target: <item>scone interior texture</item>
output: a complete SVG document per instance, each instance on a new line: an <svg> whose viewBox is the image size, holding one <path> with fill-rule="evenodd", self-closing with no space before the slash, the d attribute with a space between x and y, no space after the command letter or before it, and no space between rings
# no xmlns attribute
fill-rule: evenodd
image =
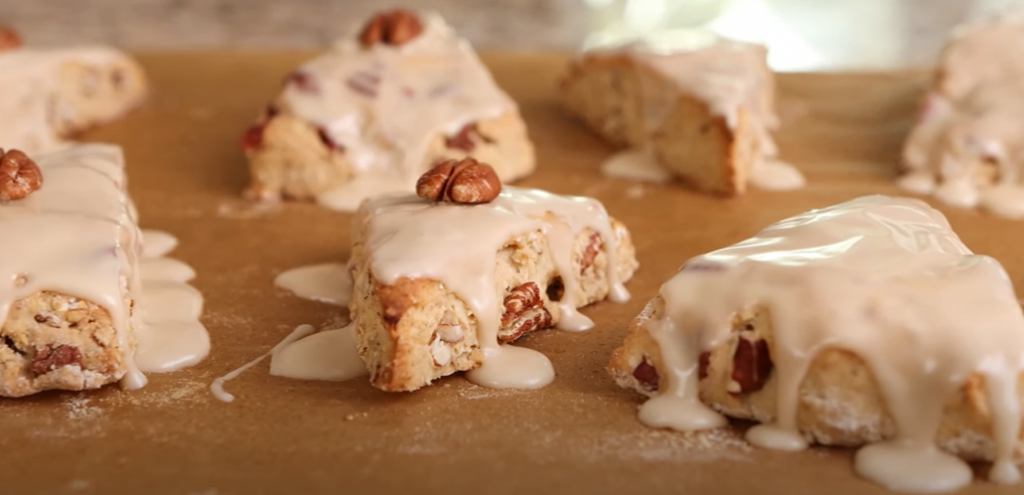
<svg viewBox="0 0 1024 495"><path fill-rule="evenodd" d="M921 194L929 194L948 204L968 208L978 206L1000 216L1016 219L1024 218L1024 189L1021 184L1024 165L1024 122L1019 117L1024 110L1024 11L1006 14L958 29L943 51L933 87L925 96L915 125L904 146L903 158L904 174L897 183L906 190Z"/></svg>
<svg viewBox="0 0 1024 495"><path fill-rule="evenodd" d="M513 181L531 173L535 165L533 147L515 102L499 87L466 40L460 37L434 12L399 11L379 14L339 39L328 52L300 66L286 78L283 90L244 137L242 145L250 163L252 181L248 193L257 198L315 199L326 206L344 210L356 210L361 200L374 194L409 190L419 176L439 160L471 155L492 165L503 181ZM367 30L381 24L413 33L398 40L367 40Z"/></svg>
<svg viewBox="0 0 1024 495"><path fill-rule="evenodd" d="M766 62L766 50L762 46L713 38L689 48L663 49L643 43L590 50L572 61L560 84L560 91L566 107L613 145L649 150L650 156L674 175L701 191L730 196L744 193L749 182L765 188L786 189L803 185L802 176L792 167L774 160L777 150L770 133L779 124L774 109L774 78Z"/></svg>
<svg viewBox="0 0 1024 495"><path fill-rule="evenodd" d="M122 52L109 47L97 46L63 49L44 49L22 48L0 51L0 114L6 116L0 124L0 147L19 149L29 154L53 151L67 145L65 140L84 130L117 119L140 104L146 96L148 84L144 72L135 60Z"/></svg>
<svg viewBox="0 0 1024 495"><path fill-rule="evenodd" d="M946 491L971 481L970 469L958 459L995 461L989 477L999 482L1015 482L1020 476L1014 464L1024 457L1020 428L1024 383L1020 378L1024 361L1024 316L1005 272L995 259L973 254L957 237L941 213L916 200L871 195L781 221L748 240L689 260L632 324L623 346L615 351L608 370L620 385L651 396L641 409L640 419L650 426L689 430L725 425L718 413L762 423L748 431L747 439L762 447L789 450L803 448L808 442L860 448L856 465L859 474L893 488L915 491ZM926 460L937 469L929 473L914 462Z"/></svg>
<svg viewBox="0 0 1024 495"><path fill-rule="evenodd" d="M40 155L34 160L42 176L42 186L19 199L0 202L0 383L0 396L18 397L50 389L78 390L91 389L123 379L128 388L137 388L146 382L132 361L136 345L134 308L139 284L136 268L141 247L134 209L126 193L121 149L111 145L77 145L58 152ZM0 194L8 184L0 179Z"/></svg>
<svg viewBox="0 0 1024 495"><path fill-rule="evenodd" d="M578 308L606 298L620 301L629 297L623 285L637 267L633 245L625 226L609 217L599 202L586 198L553 195L542 191L507 187L493 202L475 206L431 203L411 195L394 195L367 200L355 219L352 262L354 289L350 308L356 322L361 356L367 363L374 386L389 391L414 390L453 372L472 370L468 378L481 385L503 388L536 388L547 384L554 375L548 360L538 352L506 345L528 332L552 326L572 330L586 330L594 324Z"/></svg>

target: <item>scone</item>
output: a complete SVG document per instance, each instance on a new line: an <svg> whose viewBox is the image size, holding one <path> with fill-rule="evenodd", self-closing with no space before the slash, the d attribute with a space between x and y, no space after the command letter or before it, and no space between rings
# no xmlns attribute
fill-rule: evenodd
<svg viewBox="0 0 1024 495"><path fill-rule="evenodd" d="M779 122L774 112L774 79L766 61L766 49L758 45L710 38L698 40L691 48L666 50L650 44L636 43L620 47L593 49L574 59L560 83L560 94L566 108L611 144L645 151L630 156L651 158L673 175L702 191L729 196L743 194L749 182L764 188L787 189L802 186L803 178L793 167L774 160L777 150L770 133ZM637 160L623 165L624 169L605 171L617 175L630 175L630 169L652 166Z"/></svg>
<svg viewBox="0 0 1024 495"><path fill-rule="evenodd" d="M1020 476L1013 464L1024 458L1020 427L1024 383L1020 378L1024 361L1024 317L1006 273L995 259L974 254L962 244L941 213L916 200L871 195L781 221L748 240L689 260L632 323L623 346L615 351L608 370L620 385L652 397L641 408L640 420L651 426L686 430L723 426L721 414L763 423L749 431L746 438L759 446L788 450L804 448L808 442L860 448L856 468L861 475L891 487L913 491L951 490L971 481L971 470L959 459L996 461L989 477L1002 482L1016 482ZM932 471L913 466L914 461L935 467Z"/></svg>
<svg viewBox="0 0 1024 495"><path fill-rule="evenodd" d="M363 198L381 193L411 190L418 177L439 159L462 158L471 155L492 165L502 180L510 182L534 171L534 150L515 102L498 87L470 46L435 13L399 10L376 15L361 28L342 37L328 52L302 65L287 78L282 92L243 137L242 146L250 163L251 183L247 193L258 198L315 199L327 206L343 210L355 210Z"/></svg>
<svg viewBox="0 0 1024 495"><path fill-rule="evenodd" d="M79 145L32 159L18 150L8 150L0 161L0 281L0 397L19 397L51 389L74 390L92 389L121 380L127 388L137 388L146 382L132 361L136 345L134 308L139 286L136 269L141 248L134 210L127 195L120 148L104 145Z"/></svg>
<svg viewBox="0 0 1024 495"><path fill-rule="evenodd" d="M1000 16L958 29L943 51L933 86L923 99L922 109L903 149L903 174L898 183L903 189L920 194L929 194L950 205L968 208L979 206L997 215L1016 219L1024 218L1024 191L1021 172L1024 168L1024 122L1020 118L1024 110L1024 11Z"/></svg>
<svg viewBox="0 0 1024 495"><path fill-rule="evenodd" d="M141 103L147 93L147 82L143 70L132 58L115 49L101 46L63 49L35 49L9 45L7 49L0 48L0 114L5 117L0 123L0 147L21 149L27 153L50 152L65 145L64 141L82 131L118 118Z"/></svg>
<svg viewBox="0 0 1024 495"><path fill-rule="evenodd" d="M630 278L638 265L627 228L609 217L600 203L588 198L555 195L539 190L501 187L499 180L470 158L444 172L430 172L421 183L420 196L441 200L436 203L413 194L397 194L368 199L354 218L351 266L354 284L350 308L356 327L360 355L368 366L373 385L385 391L411 391L454 372L472 370L469 379L490 387L533 388L545 385L554 377L549 361L537 352L506 345L529 332L552 326L569 330L585 330L593 323L577 309L607 298L621 302L629 297L622 283Z"/></svg>

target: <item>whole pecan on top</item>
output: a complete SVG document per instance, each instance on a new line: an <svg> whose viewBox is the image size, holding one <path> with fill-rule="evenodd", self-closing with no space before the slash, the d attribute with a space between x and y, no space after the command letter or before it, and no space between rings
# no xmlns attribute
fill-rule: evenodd
<svg viewBox="0 0 1024 495"><path fill-rule="evenodd" d="M393 46L400 46L414 39L422 32L423 28L421 21L415 13L404 9L398 9L391 11L379 13L369 20L360 33L359 40L365 48L381 42Z"/></svg>
<svg viewBox="0 0 1024 495"><path fill-rule="evenodd" d="M469 157L461 160L450 159L441 162L418 179L416 190L418 196L434 201L445 201L463 204L474 204L487 203L495 199L501 192L501 181L491 166Z"/></svg>
<svg viewBox="0 0 1024 495"><path fill-rule="evenodd" d="M4 26L0 26L0 51L11 50L19 48L22 46L22 41L18 33L12 28Z"/></svg>
<svg viewBox="0 0 1024 495"><path fill-rule="evenodd" d="M41 187L43 182L42 174L37 164L22 151L14 149L5 152L0 148L0 202L19 200Z"/></svg>

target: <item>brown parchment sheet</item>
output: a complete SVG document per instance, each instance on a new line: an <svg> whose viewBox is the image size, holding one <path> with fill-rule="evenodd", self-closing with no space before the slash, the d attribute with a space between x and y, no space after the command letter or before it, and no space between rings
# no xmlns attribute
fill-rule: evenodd
<svg viewBox="0 0 1024 495"><path fill-rule="evenodd" d="M598 197L633 233L642 267L627 285L634 298L626 304L601 303L584 310L597 324L586 334L544 330L519 342L549 355L558 376L550 386L534 391L488 390L454 375L415 393L385 394L361 379L340 383L290 380L269 376L267 361L226 384L237 400L229 404L216 400L207 389L212 380L266 352L300 323L327 324L345 314L344 310L294 297L273 287L274 275L294 266L347 259L350 216L303 203L257 208L238 197L248 174L238 143L240 134L279 89L283 76L311 53L247 53L148 54L140 57L153 82L153 95L144 107L124 119L86 135L85 140L119 143L126 149L131 189L146 228L168 230L182 241L173 255L193 265L199 274L193 284L206 295L204 321L212 337L212 354L198 366L171 374L150 374L149 386L129 393L113 387L87 393L48 393L17 400L0 400L0 494L55 493L218 495L238 494L485 493L689 494L710 493L860 494L888 492L853 475L850 450L815 448L797 454L750 449L733 429L689 435L645 428L635 419L640 396L618 388L603 370L612 351L621 341L629 321L688 257L735 242L784 217L871 193L899 194L893 183L900 149L927 77L926 73L779 75L782 156L805 171L810 185L800 192L752 192L736 200L702 196L677 185L645 185L602 177L597 167L613 150L564 114L555 98L554 83L566 60L558 55L491 54L484 57L499 83L519 102L538 151L539 170L520 185ZM1002 260L1017 287L1024 287L1024 224L940 206L969 247ZM1021 493L1022 487L999 487L980 479L962 493Z"/></svg>

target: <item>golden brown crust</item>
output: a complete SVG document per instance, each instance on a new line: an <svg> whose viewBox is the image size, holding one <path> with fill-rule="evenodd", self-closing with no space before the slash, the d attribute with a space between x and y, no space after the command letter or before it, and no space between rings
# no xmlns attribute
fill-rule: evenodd
<svg viewBox="0 0 1024 495"><path fill-rule="evenodd" d="M272 200L281 198L301 200L311 200L320 194L338 187L352 180L355 173L343 147L332 141L322 129L291 112L282 101L272 104L273 111L262 116L243 136L242 148L250 164L251 181L245 195L254 199ZM510 110L497 117L473 122L473 130L450 136L439 134L431 140L423 161L423 172L439 160L453 159L458 160L471 156L482 162L490 164L503 182L512 182L532 173L535 167L534 150L524 123L516 110Z"/></svg>
<svg viewBox="0 0 1024 495"><path fill-rule="evenodd" d="M564 106L596 133L614 146L642 148L651 145L660 163L693 188L705 192L727 196L745 193L747 179L746 172L759 157L756 132L745 109L740 108L737 125L733 128L723 116L714 114L706 102L649 66L639 62L627 52L609 51L588 53L573 61L559 83L559 92ZM645 112L662 107L668 109L662 117L651 119ZM769 105L771 96L767 95Z"/></svg>
<svg viewBox="0 0 1024 495"><path fill-rule="evenodd" d="M368 365L373 385L385 391L410 391L424 386L436 379L456 372L474 369L482 363L483 356L477 336L477 322L469 307L457 295L436 280L399 278L389 285L377 281L368 266L368 256L358 234L353 249L354 290L351 308L356 320L360 355ZM557 303L560 278L549 252L546 237L538 230L510 240L498 254L495 275L499 299L504 301L501 327L497 338L502 342L510 342L527 333L554 325L561 316ZM571 290L578 306L584 306L606 298L610 289L607 274L608 255L603 249L591 257L589 266L583 267L586 252L594 238L594 231L586 228L577 234L572 260L581 274L574 287L562 287L562 292ZM633 245L622 223L613 221L613 230L618 239L619 278L629 279L637 266Z"/></svg>
<svg viewBox="0 0 1024 495"><path fill-rule="evenodd" d="M825 445L854 447L890 438L895 434L895 427L871 371L859 356L843 349L832 348L821 351L812 361L800 386L797 425L803 435L810 441ZM732 337L711 351L700 385L700 399L728 416L762 422L775 420L776 378L770 374L757 391L737 393L734 371L737 365L735 351L740 334L752 325L754 338L766 340L769 354L775 353L768 310L755 308L738 314L734 319ZM992 460L996 454L991 435L992 423L984 391L984 378L976 374L969 378L959 392L947 402L937 436L940 447L968 460ZM662 301L656 297L631 324L623 345L614 351L607 370L621 387L634 389L646 395L655 395L657 388L646 385L633 374L645 360L656 369L656 376L667 376L667 368L662 361L658 345L646 330L649 320L658 314ZM1024 459L1024 428L1017 449L1017 459ZM1024 374L1018 384L1019 396L1024 397Z"/></svg>

